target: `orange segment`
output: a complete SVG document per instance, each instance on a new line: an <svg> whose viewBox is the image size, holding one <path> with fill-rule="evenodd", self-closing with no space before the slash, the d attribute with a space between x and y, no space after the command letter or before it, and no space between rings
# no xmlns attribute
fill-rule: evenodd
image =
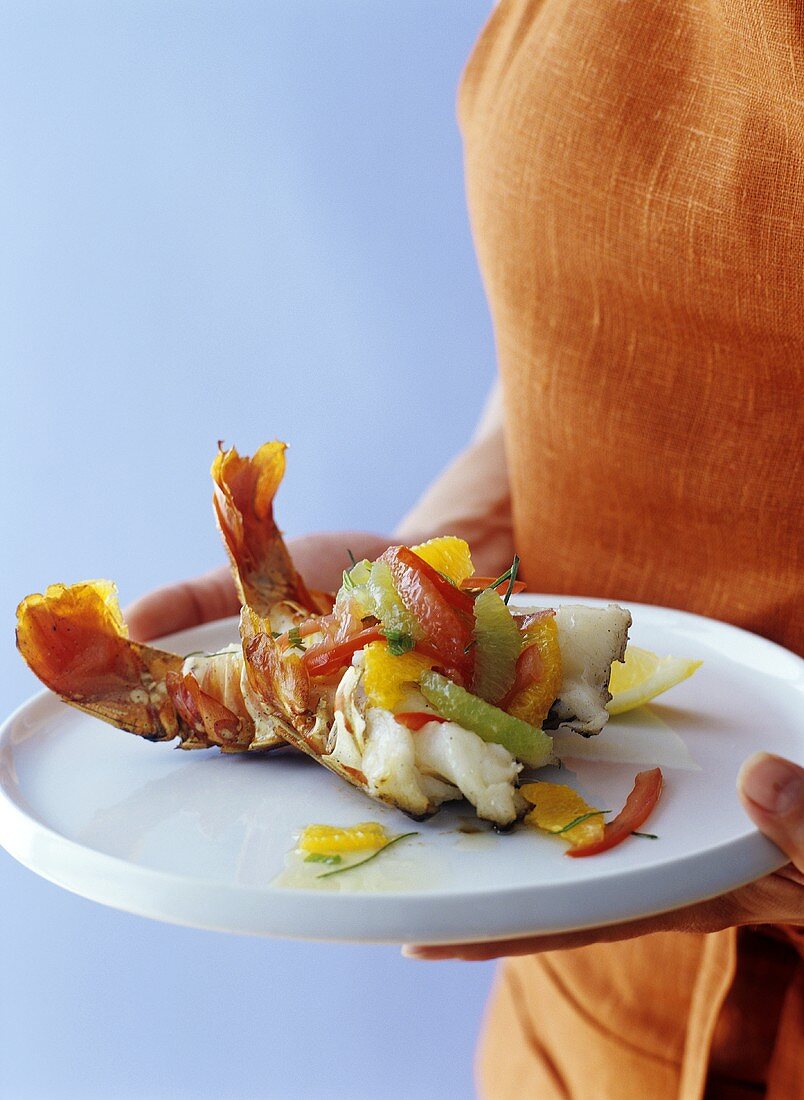
<svg viewBox="0 0 804 1100"><path fill-rule="evenodd" d="M418 682L423 672L433 666L433 660L414 651L397 656L391 654L386 642L373 642L364 648L365 659L364 686L369 706L375 706L392 711L404 701L407 686Z"/></svg>
<svg viewBox="0 0 804 1100"><path fill-rule="evenodd" d="M538 619L527 628L519 661L527 667L533 678L530 683L512 696L504 707L509 713L533 725L540 727L545 719L552 704L559 697L562 681L562 667L557 625L553 615L547 615Z"/></svg>
<svg viewBox="0 0 804 1100"><path fill-rule="evenodd" d="M389 838L383 826L375 822L367 822L348 827L340 827L321 824L311 824L304 829L299 839L298 849L307 853L330 854L383 848L388 842Z"/></svg>
<svg viewBox="0 0 804 1100"><path fill-rule="evenodd" d="M446 576L458 586L475 572L468 544L462 539L452 536L443 536L431 539L410 549L439 572Z"/></svg>
<svg viewBox="0 0 804 1100"><path fill-rule="evenodd" d="M519 791L534 807L524 818L526 823L552 833L558 833L573 846L594 843L602 839L604 832L604 811L598 811L596 816L587 817L568 830L568 825L587 814L595 813L597 808L589 805L574 789L566 785L543 782L537 782L523 785Z"/></svg>

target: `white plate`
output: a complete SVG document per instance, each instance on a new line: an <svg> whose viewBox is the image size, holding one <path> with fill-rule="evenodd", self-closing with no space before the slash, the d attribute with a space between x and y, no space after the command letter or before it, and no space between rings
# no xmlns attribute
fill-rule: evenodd
<svg viewBox="0 0 804 1100"><path fill-rule="evenodd" d="M452 805L422 824L369 799L317 764L290 751L252 757L219 755L216 750L186 753L128 735L62 704L48 692L21 706L0 731L0 841L14 857L42 876L87 898L153 918L209 929L286 937L369 942L458 942L591 927L654 914L723 893L781 867L785 858L748 821L734 791L739 764L754 750L768 749L804 764L804 661L768 641L728 625L674 610L633 604L632 642L659 652L704 659L703 668L653 706L613 720L598 739L572 739L578 749L560 773L547 768L543 776L578 785L597 805L618 811L640 769L661 764L666 779L662 800L645 827L660 839L631 838L612 852L584 860L567 859L565 842L524 828L509 834L464 834L459 829L473 817L467 804ZM392 833L419 832L361 869L315 882L316 889L289 888L275 884L299 830L309 823L350 824L377 819ZM179 652L215 649L237 637L235 619L178 634L165 645ZM569 597L523 596L518 601L554 605Z"/></svg>

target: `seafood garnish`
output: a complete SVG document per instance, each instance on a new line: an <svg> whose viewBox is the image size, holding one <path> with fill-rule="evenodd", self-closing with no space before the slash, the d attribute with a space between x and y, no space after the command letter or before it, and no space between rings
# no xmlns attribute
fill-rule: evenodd
<svg viewBox="0 0 804 1100"><path fill-rule="evenodd" d="M273 502L285 468L284 443L266 443L252 458L221 448L212 466L215 512L241 599L240 642L213 654L177 655L129 640L112 584L100 581L52 588L23 600L18 610L18 648L34 672L64 700L112 724L154 741L178 738L182 748L218 747L223 752L254 752L289 743L371 797L421 819L449 800L468 799L480 817L507 827L527 809L518 786L521 771L556 762L548 729L564 728L589 736L604 728L611 662L623 658L631 616L621 607L522 608L508 605L516 584L517 559L501 578L475 578L469 548L463 540L446 535L416 546L391 546L375 561L352 562L336 595L312 592L297 571L274 520Z"/></svg>

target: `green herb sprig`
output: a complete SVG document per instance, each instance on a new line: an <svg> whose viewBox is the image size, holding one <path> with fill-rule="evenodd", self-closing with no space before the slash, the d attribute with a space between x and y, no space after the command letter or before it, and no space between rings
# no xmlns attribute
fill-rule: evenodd
<svg viewBox="0 0 804 1100"><path fill-rule="evenodd" d="M303 652L307 650L301 638L300 632L298 627L292 627L287 633L289 647L297 649Z"/></svg>
<svg viewBox="0 0 804 1100"><path fill-rule="evenodd" d="M389 631L385 632L389 653L394 656L401 656L410 651L414 648L414 639L410 634L399 631Z"/></svg>
<svg viewBox="0 0 804 1100"><path fill-rule="evenodd" d="M577 817L565 826L560 829L555 831L555 835L560 835L567 832L576 826L593 817L612 812L608 810L595 810L583 814Z"/></svg>
<svg viewBox="0 0 804 1100"><path fill-rule="evenodd" d="M417 831L412 831L395 837L364 859L352 864L319 874L317 878L331 877L333 875L345 873L359 867L363 866L374 859L393 845L403 840L412 836L419 835Z"/></svg>
<svg viewBox="0 0 804 1100"><path fill-rule="evenodd" d="M503 598L503 602L507 605L513 592L520 565L520 559L518 555L514 553L509 579L508 587L506 593Z"/></svg>
<svg viewBox="0 0 804 1100"><path fill-rule="evenodd" d="M323 853L312 852L305 856L304 861L310 863L310 862L327 864L332 865L342 863L342 856L335 854L328 855Z"/></svg>
<svg viewBox="0 0 804 1100"><path fill-rule="evenodd" d="M503 599L507 606L513 591L520 565L520 559L518 555L514 554L511 566L491 583L488 588L496 590L502 583L508 582L508 588Z"/></svg>
<svg viewBox="0 0 804 1100"><path fill-rule="evenodd" d="M631 835L649 839L659 839L658 835L649 833L636 831L632 831Z"/></svg>

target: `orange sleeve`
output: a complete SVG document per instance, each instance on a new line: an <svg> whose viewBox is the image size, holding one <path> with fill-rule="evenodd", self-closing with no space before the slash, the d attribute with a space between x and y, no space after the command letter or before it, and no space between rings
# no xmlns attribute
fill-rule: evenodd
<svg viewBox="0 0 804 1100"><path fill-rule="evenodd" d="M802 959L804 959L804 916L802 916L802 924L796 926L792 925L781 925L777 926L779 931L786 937L797 951Z"/></svg>

